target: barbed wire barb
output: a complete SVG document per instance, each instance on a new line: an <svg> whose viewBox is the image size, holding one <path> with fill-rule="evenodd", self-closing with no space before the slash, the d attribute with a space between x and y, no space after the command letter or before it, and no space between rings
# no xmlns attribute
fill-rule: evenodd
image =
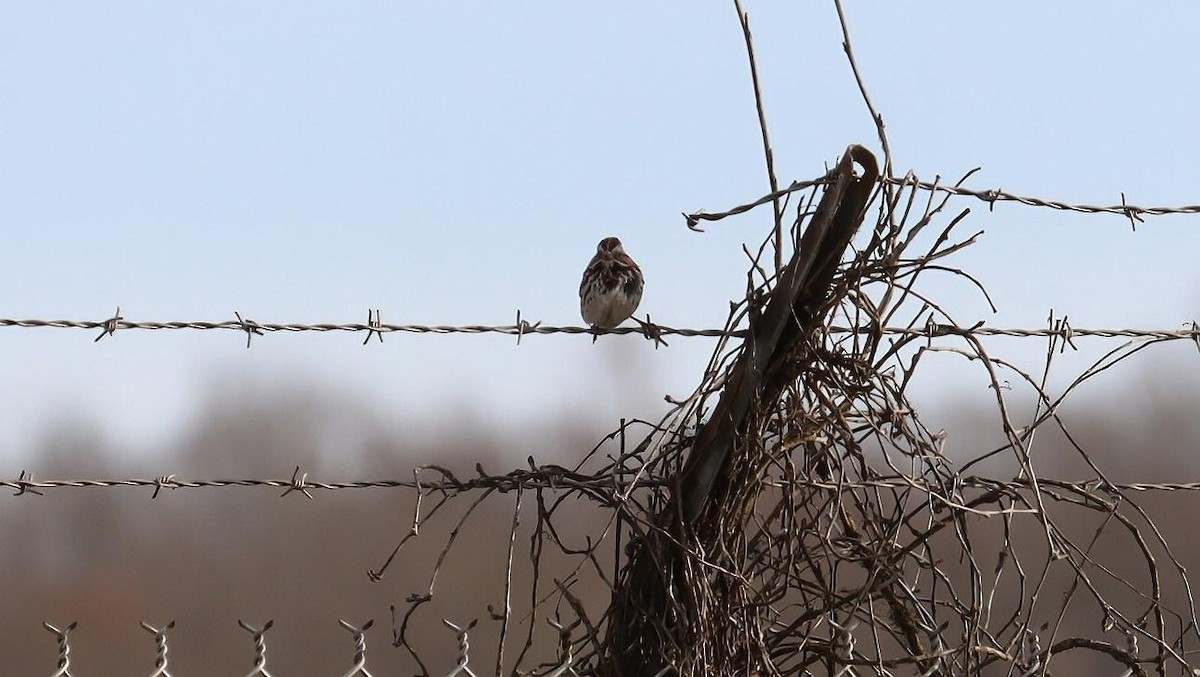
<svg viewBox="0 0 1200 677"><path fill-rule="evenodd" d="M311 500L315 497L308 491L309 485L307 482L308 472L301 474L301 468L298 464L295 468L287 489L280 495L281 499L294 491L298 491Z"/></svg>
<svg viewBox="0 0 1200 677"><path fill-rule="evenodd" d="M516 318L515 325L517 330L516 335L516 341L518 346L520 346L522 337L528 332L536 329L542 325L541 320L532 324L522 318L522 312L519 307L516 312Z"/></svg>
<svg viewBox="0 0 1200 677"><path fill-rule="evenodd" d="M121 327L121 324L124 319L121 313L121 307L117 306L114 315L100 324L102 331L93 341L95 343L107 336L114 336L116 330Z"/></svg>
<svg viewBox="0 0 1200 677"><path fill-rule="evenodd" d="M151 496L151 500L158 498L160 493L163 488L169 488L174 489L178 486L175 482L175 476L172 474L155 477L154 483L154 490Z"/></svg>
<svg viewBox="0 0 1200 677"><path fill-rule="evenodd" d="M32 473L22 469L16 481L6 484L15 489L13 496L20 496L28 494L40 495L44 495L34 487L36 486L33 479Z"/></svg>
<svg viewBox="0 0 1200 677"><path fill-rule="evenodd" d="M662 338L662 330L658 325L654 324L648 312L644 321L635 317L631 318L640 326L643 336L648 340L653 341L656 351L659 346L666 347L670 345Z"/></svg>
<svg viewBox="0 0 1200 677"><path fill-rule="evenodd" d="M362 343L365 347L373 336L377 336L381 345L383 342L383 332L378 330L382 323L380 309L377 308L373 310L368 309L368 320L367 324L368 328L367 335Z"/></svg>
<svg viewBox="0 0 1200 677"><path fill-rule="evenodd" d="M235 315L239 328L246 333L246 347L248 350L251 346L251 341L254 335L263 336L262 326L250 319L243 319L239 312L235 310Z"/></svg>

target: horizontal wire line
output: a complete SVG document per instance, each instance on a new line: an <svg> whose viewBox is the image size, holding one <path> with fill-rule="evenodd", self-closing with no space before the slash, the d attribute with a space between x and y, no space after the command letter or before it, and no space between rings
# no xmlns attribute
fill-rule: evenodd
<svg viewBox="0 0 1200 677"><path fill-rule="evenodd" d="M1186 205L1174 207L1144 207L1128 204L1105 206L1066 203L1062 201L1019 195L996 189L980 190L919 180L914 177L895 177L884 180L898 186L913 185L924 190L976 198L989 204L1006 201L1015 202L1029 206L1048 208L1063 211L1094 214L1113 214L1127 217L1152 216L1175 214L1200 214L1200 205Z"/></svg>
<svg viewBox="0 0 1200 677"><path fill-rule="evenodd" d="M1169 207L1162 206L1142 207L1126 203L1122 194L1123 204L1106 206L1068 203L1064 201L1020 195L997 189L978 190L922 180L910 174L905 177L889 177L882 179L886 183L902 187L910 187L928 191L975 198L994 207L996 202L1015 202L1023 205L1078 213L1119 215L1134 221L1142 221L1141 217L1177 214L1200 214L1200 205L1188 205ZM695 229L699 221L714 221L745 212L795 192L828 183L826 179L795 181L789 186L765 195L755 200L721 212L707 212L702 210L685 215L689 227Z"/></svg>
<svg viewBox="0 0 1200 677"><path fill-rule="evenodd" d="M578 326L545 326L538 324L520 325L416 325L345 323L260 323L249 320L243 322L232 320L219 322L197 321L151 321L137 322L121 320L113 324L111 320L96 321L22 319L0 318L0 327L79 329L101 329L117 331L133 329L157 331L162 330L223 330L275 332L352 332L432 334L476 334L493 333L511 335L554 334L641 334L645 331L639 327L594 328ZM721 329L700 329L678 328L654 324L658 334L695 337L744 336L743 331L727 332Z"/></svg>
<svg viewBox="0 0 1200 677"><path fill-rule="evenodd" d="M122 320L116 323L115 330L219 330L277 332L320 332L442 334L479 334L492 333L508 335L553 334L644 334L641 327L592 328L580 326L510 325L415 325L344 323L262 323L232 320L220 322L193 321L141 322ZM1094 328L1010 328L981 326L967 327L932 323L921 327L885 327L879 330L869 327L830 326L829 331L836 334L868 334L877 332L888 335L937 337L948 336L1051 337L1109 337L1200 340L1200 326L1177 329ZM0 327L106 330L112 327L112 320L95 321L23 319L0 318ZM660 334L690 337L746 337L747 330L695 329L654 325Z"/></svg>
<svg viewBox="0 0 1200 677"><path fill-rule="evenodd" d="M589 490L628 490L629 485L610 475L590 476L567 472L547 470L543 471L524 471L506 475L424 481L390 479L332 482L311 480L304 477L297 479L238 479L188 480L169 475L153 479L135 478L111 479L38 480L32 479L0 480L0 486L15 490L15 495L34 493L41 489L143 487L157 490L238 487L284 488L294 492L309 489L334 490L383 488L404 488L440 491L464 491L485 488L504 490L526 489ZM1040 483L1047 486L1089 492L1104 490L1148 492L1153 491L1200 491L1200 481L1157 483L1142 482L1104 484L1095 480L1071 481L1041 479ZM829 490L892 488L920 488L922 479L893 477L867 481L831 483L827 482L795 480L794 485ZM1033 489L1030 482L992 479L981 477L967 477L956 483L961 487L986 490L1003 489L1012 491ZM670 482L657 480L639 481L636 486L643 488L670 487Z"/></svg>

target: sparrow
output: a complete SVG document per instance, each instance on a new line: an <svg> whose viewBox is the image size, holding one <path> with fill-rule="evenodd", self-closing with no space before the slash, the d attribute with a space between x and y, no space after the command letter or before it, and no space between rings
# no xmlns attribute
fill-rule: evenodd
<svg viewBox="0 0 1200 677"><path fill-rule="evenodd" d="M631 316L638 306L643 292L644 280L640 268L625 251L619 239L615 237L607 237L598 243L596 253L585 269L579 289L581 314L585 322L595 328L614 328Z"/></svg>

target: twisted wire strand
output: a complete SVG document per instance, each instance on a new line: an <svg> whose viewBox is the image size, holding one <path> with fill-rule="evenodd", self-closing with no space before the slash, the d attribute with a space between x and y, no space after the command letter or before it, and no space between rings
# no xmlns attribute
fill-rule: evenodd
<svg viewBox="0 0 1200 677"><path fill-rule="evenodd" d="M581 326L515 325L441 325L334 323L262 323L232 320L220 322L198 321L138 321L120 320L113 325L112 321L57 320L0 318L0 327L104 330L109 334L123 330L219 330L304 333L317 332L440 334L498 334L514 336L567 334L572 335L613 334L617 335L646 334L646 329L634 326L595 329ZM830 326L829 331L836 334L866 334L876 332L888 335L919 337L963 336L1032 338L1037 337L1094 337L1117 338L1184 339L1200 340L1200 326L1189 323L1185 328L1171 329L1043 327L1039 328L970 327L936 324L914 327L860 327ZM700 329L673 327L654 324L653 332L663 336L745 338L747 330Z"/></svg>
<svg viewBox="0 0 1200 677"><path fill-rule="evenodd" d="M350 323L260 323L249 320L231 320L219 322L203 321L130 321L122 319L115 323L111 320L95 321L0 318L0 327L6 327L104 330L109 334L123 330L232 330L242 332L257 330L261 332L351 332L430 334L481 334L492 333L508 335L553 334L641 334L645 331L639 327L594 328L579 326L545 326L540 324L512 325L418 325ZM696 337L742 336L744 332L726 332L721 329L702 329L680 328L654 324L655 331L661 335Z"/></svg>
<svg viewBox="0 0 1200 677"><path fill-rule="evenodd" d="M1172 207L1158 206L1142 207L1126 203L1118 205L1102 206L1083 204L1075 204L1062 201L1015 194L998 189L976 190L958 186L948 185L920 180L913 177L890 177L883 179L888 183L900 186L909 185L925 190L975 198L993 205L997 202L1014 202L1025 205L1079 213L1098 214L1114 214L1136 219L1140 221L1138 217L1177 214L1200 214L1200 205L1187 205Z"/></svg>
<svg viewBox="0 0 1200 677"><path fill-rule="evenodd" d="M904 177L885 177L881 180L887 184L964 197L971 197L987 203L992 209L997 202L1011 202L1034 207L1089 214L1110 214L1123 216L1133 222L1142 222L1145 216L1200 214L1200 205L1164 206L1143 207L1127 203L1122 192L1122 204L1107 206L1071 203L1059 200L1020 195L998 189L974 189L922 180L911 174ZM687 226L691 229L699 231L698 225L700 221L715 221L746 212L790 194L828 183L827 179L796 181L786 187L767 194L757 199L721 212L699 211L684 215Z"/></svg>
<svg viewBox="0 0 1200 677"><path fill-rule="evenodd" d="M37 493L42 489L142 487L155 489L155 494L164 489L193 489L235 487L285 488L284 496L293 491L370 489L375 488L406 488L427 491L467 491L486 488L502 491L521 489L611 491L621 484L614 476L608 474L589 476L558 470L520 471L498 476L483 476L461 480L451 476L441 480L383 479L326 482L308 479L306 475L299 478L185 479L170 475L155 478L69 479L36 480L23 473L17 480L0 480L0 486L14 490L14 496ZM1055 486L1085 492L1101 490L1147 492L1200 491L1200 481L1182 482L1147 482L1107 484L1094 480L1052 481ZM795 486L830 490L861 489L888 489L920 486L918 478L891 477L867 481L844 481L835 483L794 479ZM962 479L960 486L974 489L1020 491L1032 489L1028 481L969 476ZM669 487L667 480L641 480L636 483L639 488Z"/></svg>
<svg viewBox="0 0 1200 677"><path fill-rule="evenodd" d="M978 326L968 327L940 324L929 324L923 327L886 327L876 330L869 327L852 328L841 326L830 327L830 333L850 333L867 334L877 331L882 334L915 337L923 336L932 338L947 336L1037 338L1055 337L1069 339L1080 337L1123 338L1139 338L1168 340L1181 339L1200 340L1200 326L1189 323L1186 328L1174 329L1102 328L1077 328L1064 324L1060 326L1035 328L1013 328Z"/></svg>
<svg viewBox="0 0 1200 677"><path fill-rule="evenodd" d="M308 479L308 474L298 466L290 479L261 478L188 480L170 474L151 478L35 480L29 472L22 471L16 480L0 480L0 486L15 490L14 495L39 494L41 489L80 488L153 487L155 498L164 489L243 487L284 488L283 497L295 491L312 498L309 490L329 490L383 488L411 488L423 490L464 491L479 489L494 489L503 492L520 488L570 489L594 492L615 490L623 483L620 477L608 474L586 475L555 466L513 471L503 475L487 475L481 472L476 477L461 479L440 466L425 466L418 469L437 473L441 477L435 480L407 479L381 479L334 482L325 482ZM636 482L641 487L666 486L666 481L650 479Z"/></svg>

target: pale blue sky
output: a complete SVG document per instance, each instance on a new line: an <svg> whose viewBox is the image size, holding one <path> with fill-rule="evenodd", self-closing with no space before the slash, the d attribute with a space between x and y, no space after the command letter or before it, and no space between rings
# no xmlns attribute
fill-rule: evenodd
<svg viewBox="0 0 1200 677"><path fill-rule="evenodd" d="M0 20L0 317L103 319L119 304L130 320L225 320L235 311L269 322L364 321L367 307L381 307L385 322L509 324L519 306L530 320L576 325L578 276L601 236L619 235L648 274L642 311L671 326L718 326L745 283L741 241L759 242L770 219L766 210L689 232L679 212L722 209L759 197L767 188L741 33L731 3L318 3L8 2ZM847 9L860 66L888 126L897 170L952 177L982 165L971 185L1079 202L1166 205L1200 203L1195 122L1200 102L1196 3L848 3ZM637 337L531 337L519 349L508 337L389 336L382 346L347 335L269 335L247 350L237 333L125 332L94 345L88 332L0 330L0 445L16 456L64 415L96 420L136 450L172 433L216 386L233 398L297 380L360 395L397 420L415 420L451 407L514 424L537 421L567 405L590 428L609 429L618 416L660 412L663 393L686 394L708 358L710 340L681 338L657 352ZM1150 219L1134 234L1121 217L1080 217L1010 205L995 209L965 200L985 238L956 262L984 280L1002 308L998 317L956 283L942 295L966 322L1039 327L1051 306L1081 326L1175 327L1197 315L1197 216ZM833 2L749 3L781 183L814 177L850 143L878 144L844 57ZM977 381L933 388L933 392L982 391ZM1042 348L1008 345L1017 356L1036 356Z"/></svg>

